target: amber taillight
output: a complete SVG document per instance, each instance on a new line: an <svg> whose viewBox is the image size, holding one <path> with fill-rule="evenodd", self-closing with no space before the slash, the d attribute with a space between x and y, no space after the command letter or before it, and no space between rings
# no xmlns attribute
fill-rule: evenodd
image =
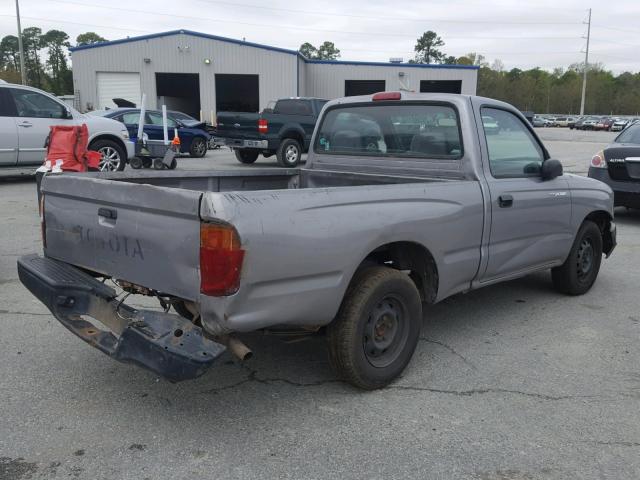
<svg viewBox="0 0 640 480"><path fill-rule="evenodd" d="M200 259L201 293L212 296L225 296L230 295L238 291L240 283L240 276L244 254L237 231L231 225L211 223L201 223L200 236Z"/></svg>

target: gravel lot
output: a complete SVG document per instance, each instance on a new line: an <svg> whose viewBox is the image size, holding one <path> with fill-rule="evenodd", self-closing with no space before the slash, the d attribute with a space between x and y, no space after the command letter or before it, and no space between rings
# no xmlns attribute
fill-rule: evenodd
<svg viewBox="0 0 640 480"><path fill-rule="evenodd" d="M244 366L226 358L199 380L173 385L135 367L116 363L67 332L17 280L16 257L41 250L34 182L23 179L0 181L0 292L0 480L41 478L119 479L264 478L443 478L465 478L486 480L640 478L640 312L637 287L640 283L640 212L616 211L620 244L611 259L604 261L596 286L586 296L571 298L554 293L547 273L453 297L426 310L422 339L411 365L400 380L383 391L363 393L335 380L327 362L321 337L293 343L274 337L251 336L245 339L254 349L255 357ZM608 133L539 129L552 155L562 160L569 171L585 173L591 156L614 136ZM241 167L228 152L211 152L205 160L182 160L179 168ZM258 165L275 165L274 159L260 159Z"/></svg>

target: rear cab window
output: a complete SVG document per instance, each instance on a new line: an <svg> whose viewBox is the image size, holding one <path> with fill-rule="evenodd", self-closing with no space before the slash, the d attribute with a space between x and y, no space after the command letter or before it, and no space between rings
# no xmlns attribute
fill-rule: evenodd
<svg viewBox="0 0 640 480"><path fill-rule="evenodd" d="M452 105L442 104L406 102L402 103L349 104L332 107L324 113L315 141L314 150L317 154L331 155L346 155L409 158L461 159L463 152L458 113Z"/></svg>
<svg viewBox="0 0 640 480"><path fill-rule="evenodd" d="M277 101L274 108L273 113L277 114L300 115L313 115L310 101L299 99L284 99Z"/></svg>

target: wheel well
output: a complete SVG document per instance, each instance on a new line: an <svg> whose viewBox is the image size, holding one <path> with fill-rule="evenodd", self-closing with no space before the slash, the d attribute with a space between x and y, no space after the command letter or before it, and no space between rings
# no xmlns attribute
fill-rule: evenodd
<svg viewBox="0 0 640 480"><path fill-rule="evenodd" d="M304 149L304 139L303 135L299 132L294 130L288 130L280 136L281 141L286 140L284 139L291 138L297 140Z"/></svg>
<svg viewBox="0 0 640 480"><path fill-rule="evenodd" d="M603 252L607 255L609 255L615 246L613 236L610 227L613 219L608 212L600 210L589 213L585 218L583 222L588 220L594 222L600 230L603 240Z"/></svg>
<svg viewBox="0 0 640 480"><path fill-rule="evenodd" d="M122 149L126 158L127 154L127 150L123 140L114 135L102 134L104 135L99 135L95 137L90 140L89 145L90 146L97 141L102 140L107 140L116 142Z"/></svg>
<svg viewBox="0 0 640 480"><path fill-rule="evenodd" d="M429 303L433 303L437 295L439 281L437 267L434 259L431 253L423 245L413 242L404 241L400 242L395 242L383 245L370 252L360 264L359 269L373 264L389 266L398 270L409 271L410 278L414 281L423 301Z"/></svg>

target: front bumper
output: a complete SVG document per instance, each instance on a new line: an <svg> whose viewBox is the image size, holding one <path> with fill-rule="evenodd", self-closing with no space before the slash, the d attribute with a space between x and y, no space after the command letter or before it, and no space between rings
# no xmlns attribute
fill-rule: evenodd
<svg viewBox="0 0 640 480"><path fill-rule="evenodd" d="M148 310L137 310L122 304L116 297L115 290L80 270L68 264L35 255L30 255L18 259L18 272L21 282L50 310L57 320L73 333L89 344L118 361L137 364L173 382L195 378L203 374L225 350L224 346L203 337L202 330L189 321L176 315ZM84 318L91 317L107 327L104 331Z"/></svg>
<svg viewBox="0 0 640 480"><path fill-rule="evenodd" d="M611 179L607 169L590 167L588 172L588 176L603 182L610 186L614 193L614 206L624 206L632 208L640 208L640 181L619 181Z"/></svg>

